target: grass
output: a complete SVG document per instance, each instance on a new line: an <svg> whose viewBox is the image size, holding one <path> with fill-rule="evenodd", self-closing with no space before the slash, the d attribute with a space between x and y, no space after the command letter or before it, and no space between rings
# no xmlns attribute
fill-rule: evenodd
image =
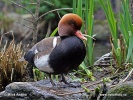
<svg viewBox="0 0 133 100"><path fill-rule="evenodd" d="M17 60L21 58L23 54L22 47L22 43L16 44L15 45L14 38L9 44L9 46L6 40L6 44L5 42L4 46L1 46L2 41L2 37L1 36L0 45L0 91L4 90L5 86L12 82L18 81L22 81L22 78L25 76L23 76L25 73L25 68L27 63L25 62L20 62Z"/></svg>
<svg viewBox="0 0 133 100"><path fill-rule="evenodd" d="M124 69L125 66L122 66L126 63L132 62L133 64L133 51L132 53L133 48L132 44L131 44L133 41L132 33L133 35L132 21L131 17L129 4L129 0L122 0L121 5L122 9L123 10L119 12L119 16L118 17L120 18L115 18L115 15L112 9L110 1L111 0L107 0L106 2L102 0L99 0L105 13L111 33L112 37L111 38L111 42L113 55L117 65L115 66L119 69ZM118 34L118 29L120 29L120 34Z"/></svg>
<svg viewBox="0 0 133 100"><path fill-rule="evenodd" d="M81 31L90 36L93 37L93 28L94 18L93 14L94 10L94 0L83 0L85 1L79 0L73 0L73 13L78 14L83 20L83 28L82 26ZM94 62L93 59L94 59L93 54L94 45L93 42L92 38L89 38L88 36L87 40L86 44L85 42L87 50L87 55L85 59L80 66L79 71L76 72L80 74L81 74L81 72L87 76L87 78L92 79L90 80L95 80L95 78L93 76L91 71L89 69L88 71L88 66L92 66ZM84 6L85 4L85 8Z"/></svg>
<svg viewBox="0 0 133 100"><path fill-rule="evenodd" d="M121 52L120 48L117 47L119 47L118 44L118 33L117 29L118 31L117 26L117 22L115 18L114 13L112 9L110 1L108 0L106 2L102 0L99 0L105 13L106 17L108 21L108 23L112 37L111 40L112 46L112 50L114 54L118 64L119 67L121 63L121 60L118 58L122 58L120 56L120 52Z"/></svg>
<svg viewBox="0 0 133 100"><path fill-rule="evenodd" d="M120 18L120 24L119 22L121 32L125 41L126 49L126 62L125 60L126 64L128 62L132 62L133 65L133 51L132 53L133 47L132 45L133 41L133 28L131 16L132 16L130 13L129 0L122 0L122 13L119 14Z"/></svg>

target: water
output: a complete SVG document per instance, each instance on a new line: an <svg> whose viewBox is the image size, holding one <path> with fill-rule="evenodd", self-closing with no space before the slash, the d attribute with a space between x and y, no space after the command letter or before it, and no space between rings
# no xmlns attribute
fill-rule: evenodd
<svg viewBox="0 0 133 100"><path fill-rule="evenodd" d="M98 60L99 58L105 54L110 52L111 51L111 47L110 43L106 42L107 43L102 42L104 43L96 43L94 47L94 61Z"/></svg>

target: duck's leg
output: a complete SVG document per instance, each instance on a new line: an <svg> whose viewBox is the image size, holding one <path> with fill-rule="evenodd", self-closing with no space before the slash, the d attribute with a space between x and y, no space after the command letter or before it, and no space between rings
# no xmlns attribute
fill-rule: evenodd
<svg viewBox="0 0 133 100"><path fill-rule="evenodd" d="M68 86L76 88L76 87L80 87L82 85L74 85L70 83L67 82L63 74L61 74L62 80L61 81L68 85Z"/></svg>
<svg viewBox="0 0 133 100"><path fill-rule="evenodd" d="M32 66L29 62L26 69L28 70L28 73L29 77L33 79L34 80L33 68L33 64Z"/></svg>
<svg viewBox="0 0 133 100"><path fill-rule="evenodd" d="M53 86L57 86L56 85L53 81L51 77L51 74L48 74L50 81Z"/></svg>

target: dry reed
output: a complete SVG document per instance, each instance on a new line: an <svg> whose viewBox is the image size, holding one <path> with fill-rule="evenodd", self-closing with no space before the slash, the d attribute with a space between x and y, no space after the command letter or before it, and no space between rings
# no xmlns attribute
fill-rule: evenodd
<svg viewBox="0 0 133 100"><path fill-rule="evenodd" d="M9 44L8 46L7 42L3 45L5 46L1 46L0 44L0 91L2 91L5 87L7 85L12 82L18 81L22 81L22 79L24 76L26 70L25 69L27 68L25 68L27 64L27 62L21 62L17 61L22 57L23 52L22 49L22 43L16 44L15 45L14 38ZM2 40L1 38L0 43L1 45Z"/></svg>

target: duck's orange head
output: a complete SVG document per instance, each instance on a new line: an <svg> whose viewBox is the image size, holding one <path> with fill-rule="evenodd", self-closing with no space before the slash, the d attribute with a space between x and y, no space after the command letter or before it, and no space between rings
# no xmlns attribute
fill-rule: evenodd
<svg viewBox="0 0 133 100"><path fill-rule="evenodd" d="M65 14L61 19L59 22L58 27L58 32L60 36L74 36L74 35L82 39L87 40L83 35L81 31L80 31L82 24L82 20L78 15L71 13L67 14Z"/></svg>

